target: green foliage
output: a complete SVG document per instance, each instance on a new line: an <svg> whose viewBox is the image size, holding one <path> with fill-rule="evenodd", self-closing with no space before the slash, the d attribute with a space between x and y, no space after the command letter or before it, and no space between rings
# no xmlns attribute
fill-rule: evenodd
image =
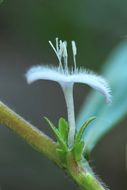
<svg viewBox="0 0 127 190"><path fill-rule="evenodd" d="M68 134L69 128L68 123L64 118L60 118L59 120L58 127L59 132L61 135L65 143L67 144L68 138Z"/></svg>
<svg viewBox="0 0 127 190"><path fill-rule="evenodd" d="M75 141L75 143L77 143L81 140L85 130L90 123L97 118L94 116L92 117L91 117L88 119L87 120L82 126L76 134Z"/></svg>
<svg viewBox="0 0 127 190"><path fill-rule="evenodd" d="M90 117L82 126L79 130L80 131L76 131L75 137L74 144L73 148L71 150L68 146L68 137L69 127L68 123L64 118L60 118L58 122L58 129L48 118L44 117L44 118L47 122L52 130L57 140L58 145L57 150L57 151L62 162L65 164L66 160L66 156L69 151L72 151L75 159L76 161L80 161L82 159L84 148L85 143L84 142L83 138L82 138L86 128L96 117Z"/></svg>
<svg viewBox="0 0 127 190"><path fill-rule="evenodd" d="M80 161L82 158L84 145L84 141L82 140L80 141L79 142L74 144L73 153L74 153L74 157L76 161Z"/></svg>
<svg viewBox="0 0 127 190"><path fill-rule="evenodd" d="M85 130L84 139L88 150L90 153L95 146L98 141L110 130L127 114L127 68L126 70L127 62L127 41L125 41L120 44L118 48L116 48L114 52L113 52L103 68L103 72L102 73L108 81L111 87L112 93L112 102L110 105L106 105L103 98L101 97L97 94L95 92L90 94L89 98L85 102L83 105L78 117L77 122L77 127L79 128L85 119L91 117L89 116L94 115L98 116L94 124L87 127L86 132Z"/></svg>
<svg viewBox="0 0 127 190"><path fill-rule="evenodd" d="M61 148L63 150L66 152L67 150L67 145L63 138L62 134L60 133L59 129L57 129L51 121L46 117L43 118L47 121L47 122L54 133L57 139L57 141L58 141ZM63 131L62 130L62 132L63 132Z"/></svg>
<svg viewBox="0 0 127 190"><path fill-rule="evenodd" d="M56 150L58 154L61 161L62 161L64 167L66 164L66 154L68 151L68 146L67 142L68 136L68 131L69 129L67 121L63 118L60 118L58 124L58 128L55 126L54 125L48 118L44 117L44 118L47 122L52 130L57 140L58 146Z"/></svg>
<svg viewBox="0 0 127 190"><path fill-rule="evenodd" d="M76 160L76 161L80 161L82 158L83 153L84 149L84 144L85 144L82 138L86 128L87 128L87 126L97 117L92 117L88 119L82 126L79 130L80 131L76 132L74 144L73 153L74 151L74 156Z"/></svg>

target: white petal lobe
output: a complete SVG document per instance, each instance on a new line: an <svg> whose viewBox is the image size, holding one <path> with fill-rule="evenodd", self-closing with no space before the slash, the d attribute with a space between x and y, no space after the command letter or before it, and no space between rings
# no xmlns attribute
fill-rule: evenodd
<svg viewBox="0 0 127 190"><path fill-rule="evenodd" d="M63 83L65 83L65 85L69 85L71 83L80 83L88 85L93 88L100 92L101 94L105 96L107 102L110 102L111 100L110 88L109 87L107 82L101 77L97 75L87 71L83 69L80 69L75 71L71 70L68 74L67 72L56 67L42 66L37 66L30 68L26 74L27 82L30 83L31 83L38 80L49 80L57 82L60 84Z"/></svg>

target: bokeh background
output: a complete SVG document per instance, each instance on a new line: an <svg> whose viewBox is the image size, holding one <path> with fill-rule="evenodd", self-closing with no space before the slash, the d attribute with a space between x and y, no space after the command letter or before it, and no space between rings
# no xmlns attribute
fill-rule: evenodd
<svg viewBox="0 0 127 190"><path fill-rule="evenodd" d="M77 56L78 64L91 69L99 73L103 65L112 51L122 40L126 39L127 33L127 0L73 0L56 0L52 1L48 0L5 0L0 6L0 99L14 110L47 134L52 137L52 133L44 121L42 116L48 116L55 124L60 116L66 117L66 108L63 95L58 85L48 81L40 81L28 86L25 79L24 75L26 71L31 65L41 64L57 64L57 60L53 52L48 43L48 40L53 40L57 37L68 41L75 40L78 48L78 54ZM20 190L24 189L37 190L64 189L68 190L72 189L74 190L78 189L67 176L51 162L34 150L21 139L3 126L0 126L0 188L3 190ZM91 157L91 164L95 171L106 184L113 190L127 189L126 160L125 148L127 140L127 133L126 120L124 120L114 129L100 141L94 150ZM78 112L82 103L90 90L89 88L81 85L76 85L74 90L75 98L76 114ZM72 59L70 52L70 55L70 64Z"/></svg>

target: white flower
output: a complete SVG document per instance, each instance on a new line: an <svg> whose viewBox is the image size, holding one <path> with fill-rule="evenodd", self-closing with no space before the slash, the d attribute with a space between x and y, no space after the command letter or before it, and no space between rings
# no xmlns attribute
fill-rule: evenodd
<svg viewBox="0 0 127 190"><path fill-rule="evenodd" d="M107 102L110 102L111 98L110 91L110 89L106 81L101 77L91 72L81 68L78 69L76 65L76 56L77 52L76 45L74 41L72 41L72 46L73 58L74 66L70 69L69 70L68 63L67 46L67 42L65 41L58 41L58 38L56 38L56 49L53 45L51 41L49 41L50 44L54 51L57 56L59 62L59 66L58 67L48 66L36 66L29 69L26 75L26 76L28 83L31 83L37 80L50 80L58 82L61 86L63 90L67 106L68 116L69 128L68 143L69 147L72 147L74 142L75 130L75 117L74 110L73 91L73 87L74 83L82 83L88 85L93 88L95 89L105 96Z"/></svg>

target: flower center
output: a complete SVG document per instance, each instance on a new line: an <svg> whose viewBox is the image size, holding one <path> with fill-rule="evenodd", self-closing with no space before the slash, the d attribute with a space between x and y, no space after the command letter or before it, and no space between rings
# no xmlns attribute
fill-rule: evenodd
<svg viewBox="0 0 127 190"><path fill-rule="evenodd" d="M56 48L50 40L49 43L53 49L58 59L59 63L59 67L60 71L64 71L67 75L69 73L68 62L68 58L67 47L67 43L66 41L58 40L58 38L56 38ZM73 41L71 42L72 46L73 60L73 71L76 71L76 60L77 50L75 41Z"/></svg>

